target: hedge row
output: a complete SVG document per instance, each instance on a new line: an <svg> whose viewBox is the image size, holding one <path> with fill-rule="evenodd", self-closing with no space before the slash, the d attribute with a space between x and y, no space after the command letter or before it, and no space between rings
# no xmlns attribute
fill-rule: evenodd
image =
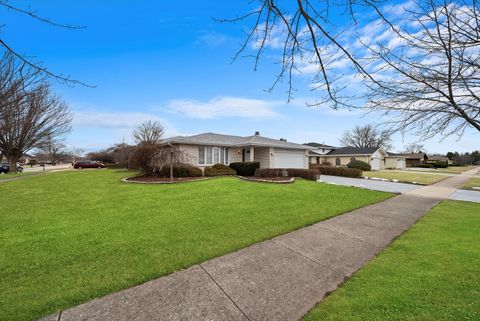
<svg viewBox="0 0 480 321"><path fill-rule="evenodd" d="M216 164L210 167L206 167L204 170L204 175L208 177L218 176L229 175L236 175L236 171L233 169L225 165L221 164Z"/></svg>
<svg viewBox="0 0 480 321"><path fill-rule="evenodd" d="M309 168L316 169L321 173L319 174L324 175L339 176L356 178L358 177L362 177L363 172L359 169L351 168L340 167L324 166L313 164Z"/></svg>
<svg viewBox="0 0 480 321"><path fill-rule="evenodd" d="M258 169L254 172L256 177L270 178L279 177L299 177L310 180L318 180L320 174L318 170L310 169L296 169L288 168L286 169Z"/></svg>
<svg viewBox="0 0 480 321"><path fill-rule="evenodd" d="M255 175L255 171L260 168L260 163L258 162L234 162L229 165L230 167L236 171L237 175L244 176L253 176Z"/></svg>

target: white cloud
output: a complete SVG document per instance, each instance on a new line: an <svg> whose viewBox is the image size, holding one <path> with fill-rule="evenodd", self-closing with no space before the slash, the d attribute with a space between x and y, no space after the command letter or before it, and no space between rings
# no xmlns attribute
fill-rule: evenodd
<svg viewBox="0 0 480 321"><path fill-rule="evenodd" d="M106 128L133 128L148 120L157 120L165 125L165 120L153 114L142 113L138 112L97 112L87 111L83 112L79 111L73 111L73 125L80 126L88 126Z"/></svg>
<svg viewBox="0 0 480 321"><path fill-rule="evenodd" d="M196 38L195 44L205 44L210 47L214 48L215 47L221 46L223 44L227 41L227 37L219 32L203 30L199 32L200 34L197 39Z"/></svg>
<svg viewBox="0 0 480 321"><path fill-rule="evenodd" d="M206 101L202 101L190 99L178 99L169 101L166 106L167 110L173 113L182 114L188 117L202 119L229 118L265 119L272 118L281 115L275 111L275 108L285 104L280 101L273 101L226 96L219 96Z"/></svg>

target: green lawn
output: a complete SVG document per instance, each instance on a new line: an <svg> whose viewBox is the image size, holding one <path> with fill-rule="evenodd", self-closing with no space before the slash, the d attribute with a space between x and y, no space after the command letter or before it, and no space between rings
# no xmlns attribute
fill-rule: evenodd
<svg viewBox="0 0 480 321"><path fill-rule="evenodd" d="M381 170L379 171L364 171L362 176L391 179L391 180L396 179L401 182L411 183L415 182L426 185L432 184L442 180L449 177L445 175L437 175L429 173L415 172L414 171L410 172L390 170Z"/></svg>
<svg viewBox="0 0 480 321"><path fill-rule="evenodd" d="M473 189L473 187L480 187L480 177L476 177L478 176L471 178L471 179L461 187L464 189Z"/></svg>
<svg viewBox="0 0 480 321"><path fill-rule="evenodd" d="M464 172L469 170L473 168L472 167L466 166L450 166L446 168L442 168L434 169L434 171L438 172L451 173L456 174Z"/></svg>
<svg viewBox="0 0 480 321"><path fill-rule="evenodd" d="M13 173L3 174L5 173L0 174L0 180L3 179L15 178L16 177L22 176L35 175L32 173L28 173L22 172L20 173Z"/></svg>
<svg viewBox="0 0 480 321"><path fill-rule="evenodd" d="M394 321L431 321L480 320L480 204L463 202L445 201L435 208L409 231L385 250L376 258L310 312L302 321Z"/></svg>
<svg viewBox="0 0 480 321"><path fill-rule="evenodd" d="M246 246L368 204L388 198L391 194L300 180L286 185L249 182L230 177L170 185L147 185L122 183L119 179L133 174L124 171L98 170L52 173L21 180L3 183L0 188L0 320L31 320L112 292L138 284Z"/></svg>

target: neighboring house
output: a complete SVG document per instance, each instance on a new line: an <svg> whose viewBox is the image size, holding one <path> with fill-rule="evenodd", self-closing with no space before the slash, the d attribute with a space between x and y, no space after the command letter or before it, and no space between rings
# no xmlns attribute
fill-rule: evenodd
<svg viewBox="0 0 480 321"><path fill-rule="evenodd" d="M257 131L255 135L246 137L211 133L206 133L190 136L179 136L170 138L163 141L165 143L169 143L178 146L183 152L189 156L187 162L202 168L213 165L218 163L227 165L233 162L255 161L260 163L260 168L308 168L308 153L313 148L305 145L287 142L285 139L274 139L261 136Z"/></svg>
<svg viewBox="0 0 480 321"><path fill-rule="evenodd" d="M386 152L383 148L375 147L367 147L363 148L351 147L342 147L340 148L334 148L326 154L320 156L319 163L329 164L333 166L345 166L353 160L359 160L369 164L373 170L390 169L402 169L406 167L406 160L404 155L388 152ZM317 158L316 160L312 163L317 163Z"/></svg>
<svg viewBox="0 0 480 321"><path fill-rule="evenodd" d="M402 155L406 158L406 167L415 167L427 163L425 162L429 159L428 157L425 153L419 152L419 153L399 154Z"/></svg>
<svg viewBox="0 0 480 321"><path fill-rule="evenodd" d="M439 155L431 155L433 156L428 156L428 157L425 162L426 163L428 164L429 163L443 162L449 164L453 163L448 157Z"/></svg>
<svg viewBox="0 0 480 321"><path fill-rule="evenodd" d="M309 142L311 143L305 143L304 145L314 148L315 149L310 150L309 155L309 163L312 164L321 164L323 156L336 149L338 148L332 146L321 143Z"/></svg>

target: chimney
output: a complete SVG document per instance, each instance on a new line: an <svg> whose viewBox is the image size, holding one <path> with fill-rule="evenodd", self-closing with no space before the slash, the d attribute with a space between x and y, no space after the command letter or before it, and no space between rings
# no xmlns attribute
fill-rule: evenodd
<svg viewBox="0 0 480 321"><path fill-rule="evenodd" d="M258 131L256 131L255 134L255 136L260 136L260 132Z"/></svg>

